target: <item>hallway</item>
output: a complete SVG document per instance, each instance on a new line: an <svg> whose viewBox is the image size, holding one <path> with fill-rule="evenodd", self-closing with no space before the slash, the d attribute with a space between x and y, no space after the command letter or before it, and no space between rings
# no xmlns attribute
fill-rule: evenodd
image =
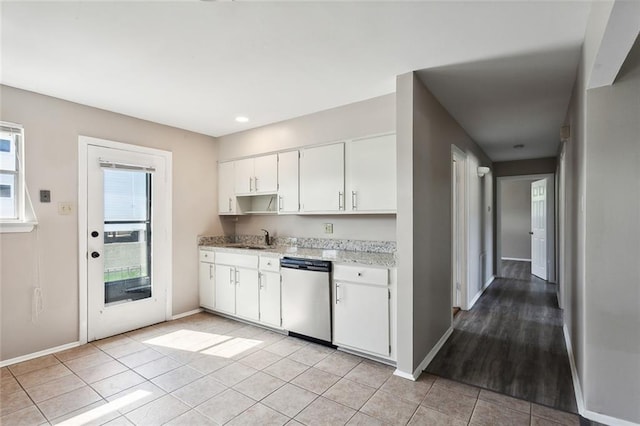
<svg viewBox="0 0 640 426"><path fill-rule="evenodd" d="M529 274L529 279L497 278L481 297L471 310L460 312L454 320L454 332L427 368L429 373L573 413L577 412L571 373L562 330L562 312L557 305L556 286Z"/></svg>

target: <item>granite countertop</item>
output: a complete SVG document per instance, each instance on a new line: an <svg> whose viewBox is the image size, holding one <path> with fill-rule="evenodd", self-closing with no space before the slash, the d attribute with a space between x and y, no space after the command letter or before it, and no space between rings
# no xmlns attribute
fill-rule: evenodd
<svg viewBox="0 0 640 426"><path fill-rule="evenodd" d="M394 253L381 253L362 251L339 250L314 248L306 248L291 246L260 246L265 249L251 249L243 248L248 244L206 244L199 247L202 249L247 254L261 255L282 256L286 256L311 259L318 259L341 263L353 263L389 267L396 267L396 261Z"/></svg>

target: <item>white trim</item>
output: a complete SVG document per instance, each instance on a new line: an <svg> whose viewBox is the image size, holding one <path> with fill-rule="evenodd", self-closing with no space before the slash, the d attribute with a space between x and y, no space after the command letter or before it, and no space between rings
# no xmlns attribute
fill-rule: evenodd
<svg viewBox="0 0 640 426"><path fill-rule="evenodd" d="M521 261L531 262L531 259L518 258L506 257L502 257L501 260Z"/></svg>
<svg viewBox="0 0 640 426"><path fill-rule="evenodd" d="M171 318L171 320L175 320L190 316L195 314L200 313L204 311L201 307L197 309L185 312L180 314L174 315Z"/></svg>
<svg viewBox="0 0 640 426"><path fill-rule="evenodd" d="M43 356L48 355L62 351L80 346L80 342L73 342L70 343L43 350L13 358L2 361L0 361L0 367L4 367L37 358Z"/></svg>
<svg viewBox="0 0 640 426"><path fill-rule="evenodd" d="M451 335L453 331L453 327L449 327L449 328L425 357L412 374L407 373L400 370L396 369L393 374L400 377L411 380L416 381L424 370L435 357L436 355L443 346L447 340Z"/></svg>
<svg viewBox="0 0 640 426"><path fill-rule="evenodd" d="M479 299L485 291L493 282L495 278L495 275L492 275L483 285L482 289L478 292L474 298L470 303L468 309L471 309Z"/></svg>
<svg viewBox="0 0 640 426"><path fill-rule="evenodd" d="M470 281L469 270L469 211L470 207L469 196L469 181L470 177L469 166L469 159L467 153L452 143L451 148L451 163L458 157L461 161L460 169L463 176L460 182L460 190L464 204L462 207L463 211L462 224L461 228L462 232L462 257L461 261L460 292L458 303L459 307L464 310L468 309L468 286ZM452 262L451 266L452 278L456 253L453 252L453 243L452 246ZM451 189L452 201L451 208L452 222L453 220L453 186ZM453 279L450 284L450 293L453 298ZM451 236L454 237L453 222L452 223ZM453 311L451 311L451 323L453 323ZM450 305L454 306L453 299Z"/></svg>
<svg viewBox="0 0 640 426"><path fill-rule="evenodd" d="M89 145L115 149L138 153L153 155L162 157L165 162L165 173L167 220L165 232L167 237L167 252L172 254L172 221L173 217L172 190L172 152L168 151L102 139L87 136L78 135L78 255L79 264L78 268L79 274L79 344L88 343L88 323L87 277L88 263L86 250L87 244L87 221L88 195L87 174L88 170L87 159ZM172 320L172 273L173 261L165 265L168 281L166 292L166 299L165 320Z"/></svg>
<svg viewBox="0 0 640 426"><path fill-rule="evenodd" d="M563 332L570 365L574 390L578 411L581 416L594 421L608 425L631 426L636 426L639 424L625 420L592 411L586 409L584 405L584 399L575 362L572 345L569 332L566 323L563 326Z"/></svg>

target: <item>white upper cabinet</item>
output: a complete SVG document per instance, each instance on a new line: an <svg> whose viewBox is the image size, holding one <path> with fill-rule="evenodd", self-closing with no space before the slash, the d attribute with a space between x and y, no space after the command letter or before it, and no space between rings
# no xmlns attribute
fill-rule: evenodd
<svg viewBox="0 0 640 426"><path fill-rule="evenodd" d="M308 213L337 212L344 211L345 202L344 191L344 143L333 144L300 150L300 189L301 211Z"/></svg>
<svg viewBox="0 0 640 426"><path fill-rule="evenodd" d="M395 135L386 135L350 141L346 144L346 211L365 213L387 212L392 213L396 211L396 150Z"/></svg>
<svg viewBox="0 0 640 426"><path fill-rule="evenodd" d="M237 208L234 186L234 162L218 163L218 208L219 214L236 214Z"/></svg>
<svg viewBox="0 0 640 426"><path fill-rule="evenodd" d="M245 159L235 161L235 195L249 195L277 193L277 154L269 155Z"/></svg>
<svg viewBox="0 0 640 426"><path fill-rule="evenodd" d="M278 212L282 214L287 213L297 213L299 210L299 152L297 151L278 153Z"/></svg>

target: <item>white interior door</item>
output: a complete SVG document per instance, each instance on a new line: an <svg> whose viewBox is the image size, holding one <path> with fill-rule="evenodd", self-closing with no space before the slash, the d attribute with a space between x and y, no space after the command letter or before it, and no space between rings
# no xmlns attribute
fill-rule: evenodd
<svg viewBox="0 0 640 426"><path fill-rule="evenodd" d="M87 307L88 340L92 341L163 321L167 314L167 290L171 284L170 267L170 235L168 228L170 209L165 160L163 156L89 145L87 152L87 293Z"/></svg>
<svg viewBox="0 0 640 426"><path fill-rule="evenodd" d="M531 253L532 257L531 268L532 274L537 276L545 280L547 279L547 202L547 178L532 182L531 187Z"/></svg>

